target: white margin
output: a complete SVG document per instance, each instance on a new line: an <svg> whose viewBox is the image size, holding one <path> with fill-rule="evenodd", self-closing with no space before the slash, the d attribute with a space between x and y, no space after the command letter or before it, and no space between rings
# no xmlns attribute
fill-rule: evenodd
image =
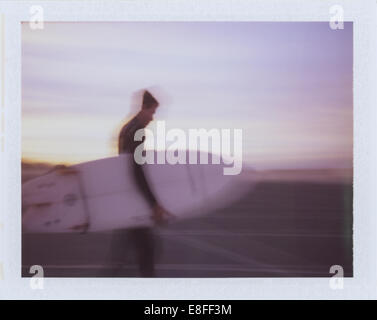
<svg viewBox="0 0 377 320"><path fill-rule="evenodd" d="M377 297L376 265L377 247L376 201L377 179L377 146L376 59L377 5L376 0L359 1L355 0L320 1L316 0L260 0L256 1L246 0L190 0L160 1L130 0L126 1L8 1L0 3L0 12L5 14L5 108L6 112L5 141L5 156L1 153L1 162L5 169L1 174L0 180L5 182L6 189L1 190L1 215L5 221L0 239L5 241L0 247L4 261L4 279L0 281L0 299L200 299L356 299ZM329 7L335 4L343 5L346 21L354 21L354 278L345 278L343 290L330 290L328 278L235 278L213 279L165 279L55 278L45 278L44 290L32 290L29 285L29 279L21 278L21 84L20 21L28 21L30 5L43 5L45 21L254 21L329 21Z"/></svg>

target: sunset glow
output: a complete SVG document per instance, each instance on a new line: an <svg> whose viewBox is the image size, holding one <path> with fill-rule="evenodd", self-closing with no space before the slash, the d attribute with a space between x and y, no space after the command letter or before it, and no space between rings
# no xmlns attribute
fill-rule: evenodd
<svg viewBox="0 0 377 320"><path fill-rule="evenodd" d="M154 88L161 105L155 116L157 120L166 120L166 127L187 130L191 128L243 129L243 159L257 168L352 168L353 129L352 62L352 23L345 23L343 30L332 30L326 22L263 23L259 22L223 22L139 23L135 22L93 23L74 23L45 23L44 30L31 30L28 23L22 24L22 155L24 160L57 163L77 163L116 155L118 129L131 113L132 92L145 88Z"/></svg>

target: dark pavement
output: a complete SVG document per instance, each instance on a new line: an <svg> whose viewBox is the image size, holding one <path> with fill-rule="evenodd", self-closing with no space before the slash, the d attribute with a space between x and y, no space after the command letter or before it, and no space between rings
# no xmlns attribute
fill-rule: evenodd
<svg viewBox="0 0 377 320"><path fill-rule="evenodd" d="M274 182L261 182L254 191L230 207L200 218L172 222L155 230L156 258L156 272L158 277L330 277L329 270L332 265L342 265L346 277L353 276L352 258L353 254L352 237L352 185L344 183ZM28 272L30 265L36 264L43 266L46 277L138 277L138 271L131 252L127 252L128 256L125 263L120 267L120 261L114 261L110 255L112 232L84 234L24 234L22 248L23 276L31 276Z"/></svg>

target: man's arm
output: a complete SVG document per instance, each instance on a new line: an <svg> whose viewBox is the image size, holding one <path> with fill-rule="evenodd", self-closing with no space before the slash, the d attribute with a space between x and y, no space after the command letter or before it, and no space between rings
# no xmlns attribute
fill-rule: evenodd
<svg viewBox="0 0 377 320"><path fill-rule="evenodd" d="M153 220L157 223L162 223L167 216L173 216L169 212L164 209L158 202L148 184L144 171L143 166L138 164L134 161L134 172L138 187L153 210L153 214L152 216Z"/></svg>
<svg viewBox="0 0 377 320"><path fill-rule="evenodd" d="M157 203L156 197L154 195L146 179L144 171L142 165L138 164L134 161L133 160L134 166L134 173L135 177L139 190L140 190L151 207L153 207L158 204Z"/></svg>
<svg viewBox="0 0 377 320"><path fill-rule="evenodd" d="M134 137L137 130L142 129L136 118L132 118L122 129L119 138L119 153L128 153L133 155L136 149L139 144L143 143L143 141L135 141ZM138 187L140 191L151 206L151 207L155 206L157 202L155 197L148 184L142 165L136 163L134 159L132 159L133 165L132 170Z"/></svg>

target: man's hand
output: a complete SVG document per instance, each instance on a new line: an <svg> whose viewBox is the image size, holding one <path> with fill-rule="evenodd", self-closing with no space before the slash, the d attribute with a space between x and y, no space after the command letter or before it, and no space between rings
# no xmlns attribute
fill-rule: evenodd
<svg viewBox="0 0 377 320"><path fill-rule="evenodd" d="M153 208L153 213L152 218L155 222L157 224L161 224L165 222L170 217L174 217L174 215L169 212L164 208L158 204L155 204Z"/></svg>

